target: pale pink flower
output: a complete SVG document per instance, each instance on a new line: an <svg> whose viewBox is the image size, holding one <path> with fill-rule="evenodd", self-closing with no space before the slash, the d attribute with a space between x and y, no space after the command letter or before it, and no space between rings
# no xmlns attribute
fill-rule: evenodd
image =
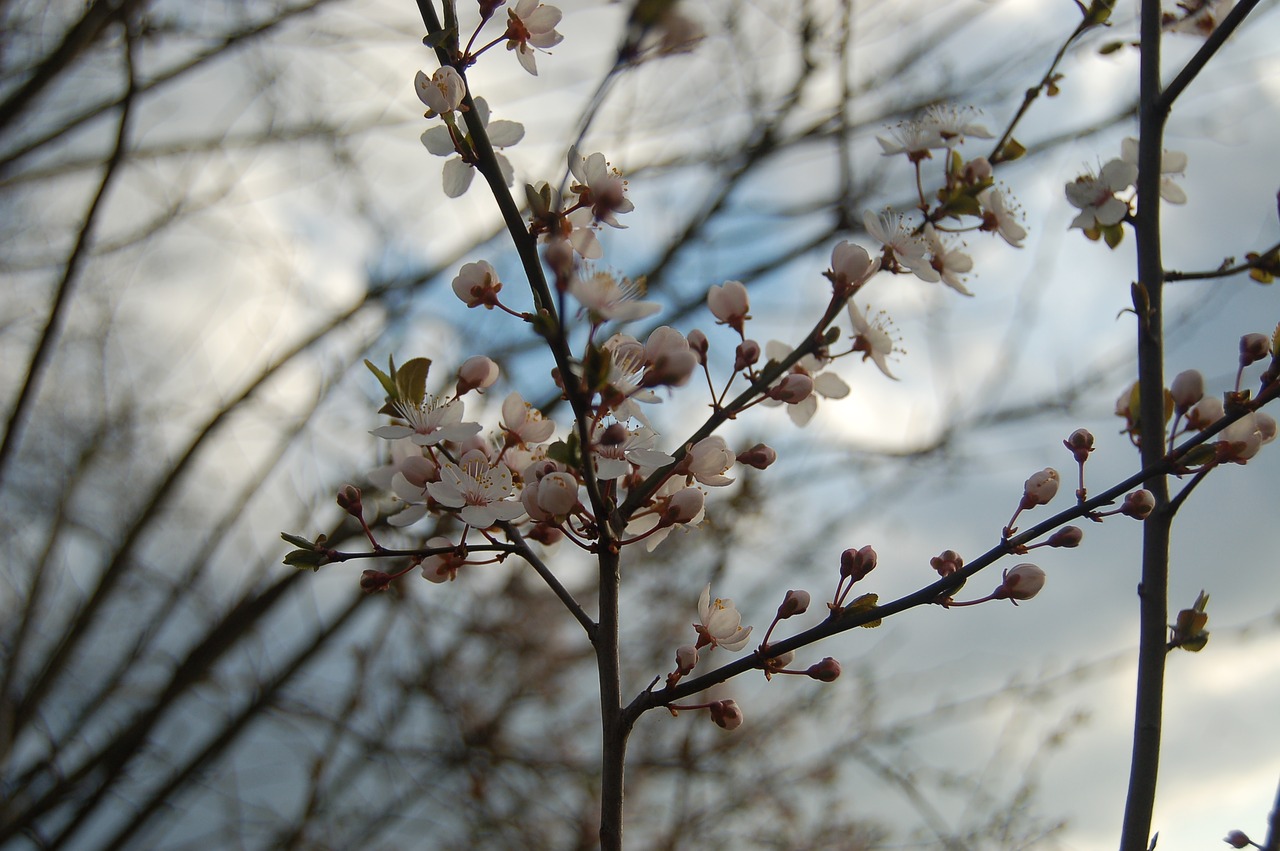
<svg viewBox="0 0 1280 851"><path fill-rule="evenodd" d="M741 615L730 599L711 598L709 583L702 592L699 601L699 610L700 624L693 625L698 635L698 647L721 647L734 652L740 650L747 644L752 627L741 627Z"/></svg>
<svg viewBox="0 0 1280 851"><path fill-rule="evenodd" d="M814 355L806 355L792 365L789 374L801 374L809 376L812 380L812 393L801 401L787 406L787 413L795 425L803 427L813 418L819 405L819 398L836 399L844 398L850 391L848 385L833 372L823 372L831 363L830 359L818 357ZM789 356L793 350L789 345L776 341L770 341L765 348L766 357L772 361L780 362ZM768 400L765 404L773 406Z"/></svg>
<svg viewBox="0 0 1280 851"><path fill-rule="evenodd" d="M627 183L622 177L621 173L606 161L603 154L598 152L582 158L576 148L570 150L568 163L570 171L576 182L569 187L591 211L594 219L616 228L625 228L616 220L615 213L628 213L635 207L625 194Z"/></svg>
<svg viewBox="0 0 1280 851"><path fill-rule="evenodd" d="M935 147L951 148L965 141L967 137L987 139L992 138L992 134L982 125L975 120L982 113L974 107L945 104L933 104L926 108L922 123L926 129L938 137L940 143Z"/></svg>
<svg viewBox="0 0 1280 851"><path fill-rule="evenodd" d="M1007 203L1001 191L995 187L991 187L979 194L978 198L983 208L983 221L982 230L998 233L1012 247L1022 247L1021 243L1028 233L1020 223L1018 208Z"/></svg>
<svg viewBox="0 0 1280 851"><path fill-rule="evenodd" d="M1118 224L1130 212L1129 203L1115 197L1115 193L1132 186L1137 177L1137 165L1117 159L1105 164L1097 175L1087 172L1066 185L1066 196L1069 202L1081 211L1071 223L1070 228L1092 229Z"/></svg>
<svg viewBox="0 0 1280 851"><path fill-rule="evenodd" d="M710 286L707 297L707 305L719 323L728 325L740 334L744 332L744 321L750 318L748 290L741 282L730 280L721 285Z"/></svg>
<svg viewBox="0 0 1280 851"><path fill-rule="evenodd" d="M672 462L672 456L655 448L658 436L657 432L645 426L632 430L617 422L605 427L597 427L598 434L593 435L592 451L596 462L597 478L604 480L612 480L631 473L633 465L642 472L653 470Z"/></svg>
<svg viewBox="0 0 1280 851"><path fill-rule="evenodd" d="M475 113L485 128L490 144L496 148L508 147L517 143L524 135L524 127L516 122L504 120L490 121L490 111L486 101L478 96L474 101ZM445 194L451 198L459 197L467 191L475 175L475 166L460 156L454 156L445 163L443 171L443 183ZM421 135L421 142L431 154L439 156L452 156L458 152L449 127L437 126L428 129ZM509 161L500 153L494 153L507 187L514 183L514 171ZM464 137L468 145L474 146L474 142L468 133ZM465 125L458 123L456 132L463 132Z"/></svg>
<svg viewBox="0 0 1280 851"><path fill-rule="evenodd" d="M942 140L935 127L920 120L907 120L888 128L888 136L877 135L876 138L881 147L883 156L893 156L904 153L913 163L931 157L930 149L942 147Z"/></svg>
<svg viewBox="0 0 1280 851"><path fill-rule="evenodd" d="M423 578L433 583L440 583L455 580L459 567L465 563L465 559L460 559L454 551L425 557L421 564L421 573ZM430 548L453 547L453 543L449 538L441 536L431 537L425 544Z"/></svg>
<svg viewBox="0 0 1280 851"><path fill-rule="evenodd" d="M947 245L932 224L925 224L925 238L930 250L930 266L936 277L923 279L933 282L940 279L944 284L962 294L971 296L973 294L964 286L963 276L972 270L973 264L972 259L966 254Z"/></svg>
<svg viewBox="0 0 1280 851"><path fill-rule="evenodd" d="M524 400L519 392L512 392L503 400L501 426L508 435L507 444L526 446L540 444L548 440L554 432L555 423L544 418L541 412Z"/></svg>
<svg viewBox="0 0 1280 851"><path fill-rule="evenodd" d="M1174 181L1172 175L1184 176L1188 161L1187 155L1183 152L1163 150L1161 160L1160 194L1162 199L1172 204L1180 205L1187 203L1187 196L1181 186ZM1121 142L1121 159L1137 168L1138 158L1138 142L1136 138L1128 137Z"/></svg>
<svg viewBox="0 0 1280 851"><path fill-rule="evenodd" d="M891 272L903 267L928 280L932 270L924 256L928 248L922 238L918 236L902 214L887 210L879 213L864 211L863 221L869 235L884 246L884 261Z"/></svg>
<svg viewBox="0 0 1280 851"><path fill-rule="evenodd" d="M371 435L390 440L409 438L418 446L433 446L443 441L458 442L466 440L481 430L480 423L464 422L464 402L459 399L448 401L428 394L421 403L416 405L404 400L393 403L398 418L406 421L405 425L386 425L373 430Z"/></svg>
<svg viewBox="0 0 1280 851"><path fill-rule="evenodd" d="M458 108L466 95L466 85L460 74L452 66L444 66L435 71L429 79L423 71L418 71L415 80L415 90L419 98L433 113L440 114L450 113Z"/></svg>
<svg viewBox="0 0 1280 851"><path fill-rule="evenodd" d="M520 502L512 500L514 488L510 471L503 465L493 466L483 450L473 449L462 456L458 465L445 461L441 469L441 481L427 484L429 495L443 506L461 509L460 514L462 521L478 529L485 529L500 521L511 521L523 514L524 509Z"/></svg>
<svg viewBox="0 0 1280 851"><path fill-rule="evenodd" d="M830 278L836 287L851 294L860 288L880 269L880 258L873 259L866 250L859 245L843 240L833 248L831 259L831 269Z"/></svg>
<svg viewBox="0 0 1280 851"><path fill-rule="evenodd" d="M668 326L661 326L653 331L645 344L645 360L647 367L640 384L647 387L662 386L681 386L686 383L699 364L699 360L695 352L690 348L686 339L679 331Z"/></svg>
<svg viewBox="0 0 1280 851"><path fill-rule="evenodd" d="M521 66L530 74L537 76L534 48L546 50L560 43L564 37L554 29L561 19L562 13L557 7L544 4L536 0L519 0L508 13L509 19L505 36L508 40L506 49L515 51Z"/></svg>
<svg viewBox="0 0 1280 851"><path fill-rule="evenodd" d="M732 483L735 479L723 475L735 464L736 456L727 446L725 439L719 435L711 435L696 443L690 450L680 467L681 472L693 476L701 484L714 487L725 486Z"/></svg>
<svg viewBox="0 0 1280 851"><path fill-rule="evenodd" d="M456 295L469 307L484 306L491 310L498 302L497 295L503 287L494 268L486 261L477 261L463 265L452 283L452 288Z"/></svg>
<svg viewBox="0 0 1280 851"><path fill-rule="evenodd" d="M857 307L852 300L848 303L848 311L855 333L853 350L863 352L863 360L870 359L886 377L897 380L888 368L887 359L895 350L895 341L888 329L889 325L888 317L882 312L876 316L876 322L871 322Z"/></svg>
<svg viewBox="0 0 1280 851"><path fill-rule="evenodd" d="M460 396L474 389L481 394L496 382L500 372L497 363L485 356L475 356L464 361L458 372L458 380L455 392Z"/></svg>
<svg viewBox="0 0 1280 851"><path fill-rule="evenodd" d="M661 310L661 305L656 302L636 300L647 292L643 280L633 281L629 278L617 276L605 270L588 268L573 278L569 285L569 291L579 302L593 324L601 324L607 321L627 322L653 315Z"/></svg>

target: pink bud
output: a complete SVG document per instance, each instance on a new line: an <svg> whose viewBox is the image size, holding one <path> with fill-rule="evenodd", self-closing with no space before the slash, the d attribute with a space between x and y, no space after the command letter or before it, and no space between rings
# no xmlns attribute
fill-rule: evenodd
<svg viewBox="0 0 1280 851"><path fill-rule="evenodd" d="M349 514L357 518L361 518L363 514L362 507L362 494L359 488L349 484L342 487L337 494L336 500L338 505Z"/></svg>
<svg viewBox="0 0 1280 851"><path fill-rule="evenodd" d="M931 558L930 563L933 568L940 576L944 578L953 574L962 568L964 563L963 559L956 551L948 549L944 551L938 556Z"/></svg>
<svg viewBox="0 0 1280 851"><path fill-rule="evenodd" d="M692 486L681 490L671 497L664 518L668 524L679 524L691 522L702 511L706 497L701 490Z"/></svg>
<svg viewBox="0 0 1280 851"><path fill-rule="evenodd" d="M484 356L476 356L466 360L459 369L456 393L460 396L472 390L476 390L481 393L494 384L499 376L499 367L493 360Z"/></svg>
<svg viewBox="0 0 1280 851"><path fill-rule="evenodd" d="M578 506L578 483L573 476L565 472L553 472L540 479L537 484L537 504L542 510L555 517L565 517Z"/></svg>
<svg viewBox="0 0 1280 851"><path fill-rule="evenodd" d="M370 569L363 571L360 581L360 586L363 593L368 594L383 592L388 589L393 578L390 574L380 571Z"/></svg>
<svg viewBox="0 0 1280 851"><path fill-rule="evenodd" d="M698 357L699 362L702 366L706 364L706 358L709 347L709 343L704 333L698 329L693 329L688 334L686 339L690 348Z"/></svg>
<svg viewBox="0 0 1280 851"><path fill-rule="evenodd" d="M697 649L691 645L686 645L678 648L675 654L676 669L682 676L690 673L697 664L699 660L699 655Z"/></svg>
<svg viewBox="0 0 1280 851"><path fill-rule="evenodd" d="M809 607L811 600L810 594L802 590L788 590L783 602L779 607L777 614L778 619L784 619L804 613Z"/></svg>
<svg viewBox="0 0 1280 851"><path fill-rule="evenodd" d="M1087 460L1094 447L1094 436L1086 429L1076 429L1064 442L1064 446L1072 452L1077 463L1082 464Z"/></svg>
<svg viewBox="0 0 1280 851"><path fill-rule="evenodd" d="M869 545L858 549L850 548L845 550L841 556L841 576L851 577L855 582L865 577L877 566L878 558L876 551Z"/></svg>
<svg viewBox="0 0 1280 851"><path fill-rule="evenodd" d="M1239 830L1231 830L1224 839L1223 841L1232 847L1238 849L1245 848L1253 844L1251 839L1243 832Z"/></svg>
<svg viewBox="0 0 1280 851"><path fill-rule="evenodd" d="M1079 546L1083 537L1083 532L1079 527L1069 525L1058 530L1048 539L1047 544L1052 547L1067 548L1073 548Z"/></svg>
<svg viewBox="0 0 1280 851"><path fill-rule="evenodd" d="M1187 414L1187 421L1189 426L1197 430L1202 430L1214 424L1226 414L1222 399L1216 396L1205 396L1190 408Z"/></svg>
<svg viewBox="0 0 1280 851"><path fill-rule="evenodd" d="M738 372L757 363L761 355L761 349L758 343L754 340L745 340L736 347L735 354L734 371Z"/></svg>
<svg viewBox="0 0 1280 851"><path fill-rule="evenodd" d="M1270 354L1270 345L1267 336L1259 333L1251 333L1243 336L1240 341L1240 366L1247 366L1264 358Z"/></svg>
<svg viewBox="0 0 1280 851"><path fill-rule="evenodd" d="M1024 485L1024 495L1022 501L1022 508L1027 509L1050 502L1056 494L1059 484L1059 474L1053 468L1046 468L1027 479Z"/></svg>
<svg viewBox="0 0 1280 851"><path fill-rule="evenodd" d="M841 667L837 660L827 657L817 663L809 667L806 672L808 676L817 680L824 682L831 682L838 678L841 672Z"/></svg>
<svg viewBox="0 0 1280 851"><path fill-rule="evenodd" d="M714 702L709 705L710 714L713 721L722 728L731 731L738 728L743 723L743 715L735 700L729 699Z"/></svg>
<svg viewBox="0 0 1280 851"><path fill-rule="evenodd" d="M1018 565L1004 573L1003 583L997 590L994 595L997 599L1009 599L1015 602L1019 600L1029 600L1036 596L1044 585L1046 576L1044 570L1033 564L1025 563Z"/></svg>
<svg viewBox="0 0 1280 851"><path fill-rule="evenodd" d="M1120 510L1122 514L1141 520L1145 519L1153 510L1155 506L1155 497L1149 490L1141 489L1127 495Z"/></svg>
<svg viewBox="0 0 1280 851"><path fill-rule="evenodd" d="M777 454L775 450L764 444L757 444L738 455L736 459L739 463L761 470L768 469L777 459Z"/></svg>
<svg viewBox="0 0 1280 851"><path fill-rule="evenodd" d="M966 183L975 184L988 179L992 177L993 171L992 165L986 157L977 157L966 164L963 173Z"/></svg>
<svg viewBox="0 0 1280 851"><path fill-rule="evenodd" d="M837 292L850 295L854 293L877 272L880 266L880 259L873 259L865 249L858 245L845 241L836 245L832 253L832 270L830 276Z"/></svg>
<svg viewBox="0 0 1280 851"><path fill-rule="evenodd" d="M1173 380L1170 387L1170 392L1175 404L1175 413L1183 414L1204 397L1204 376L1197 370L1193 369L1180 372Z"/></svg>
<svg viewBox="0 0 1280 851"><path fill-rule="evenodd" d="M797 404L808 398L813 392L813 379L808 375L801 373L790 373L781 382L770 389L767 394L768 397L789 404Z"/></svg>
<svg viewBox="0 0 1280 851"><path fill-rule="evenodd" d="M745 319L749 318L749 301L746 287L740 281L726 281L723 285L711 287L708 293L707 302L712 313L720 323L728 325L741 334Z"/></svg>

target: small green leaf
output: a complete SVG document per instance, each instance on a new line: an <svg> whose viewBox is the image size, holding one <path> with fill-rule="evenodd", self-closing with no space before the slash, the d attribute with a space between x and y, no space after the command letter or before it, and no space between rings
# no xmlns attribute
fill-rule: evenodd
<svg viewBox="0 0 1280 851"><path fill-rule="evenodd" d="M1025 147L1015 139L1010 138L995 155L991 160L992 164L996 164L1010 161L1018 159L1025 155L1027 151Z"/></svg>
<svg viewBox="0 0 1280 851"><path fill-rule="evenodd" d="M847 617L853 614L868 612L876 608L878 604L878 595L873 593L869 593L860 596L851 602L844 610L844 615ZM859 625L864 628L874 628L881 625L881 619L875 619Z"/></svg>
<svg viewBox="0 0 1280 851"><path fill-rule="evenodd" d="M425 397L425 387L431 363L430 359L419 357L406 362L394 375L397 399L410 402L415 406L420 406Z"/></svg>
<svg viewBox="0 0 1280 851"><path fill-rule="evenodd" d="M1123 226L1119 223L1101 228L1101 233L1107 245L1113 250L1119 246L1123 240L1124 236Z"/></svg>
<svg viewBox="0 0 1280 851"><path fill-rule="evenodd" d="M436 49L442 47L455 35L456 29L452 27L448 27L431 33L424 37L422 42L427 48Z"/></svg>
<svg viewBox="0 0 1280 851"><path fill-rule="evenodd" d="M365 358L364 363L367 367L378 379L385 393L390 397L394 397L396 391L394 379L395 369L393 359L390 363L391 374L384 373L369 360Z"/></svg>

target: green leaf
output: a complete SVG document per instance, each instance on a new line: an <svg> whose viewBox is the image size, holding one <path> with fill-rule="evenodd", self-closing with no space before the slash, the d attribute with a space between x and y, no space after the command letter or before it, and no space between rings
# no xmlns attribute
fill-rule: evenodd
<svg viewBox="0 0 1280 851"><path fill-rule="evenodd" d="M410 402L415 406L421 405L425 397L425 387L431 363L430 359L418 357L406 362L399 370L393 373L397 399Z"/></svg>
<svg viewBox="0 0 1280 851"><path fill-rule="evenodd" d="M448 27L429 34L423 38L423 45L432 49L437 49L445 45L456 33L456 28L452 27Z"/></svg>
<svg viewBox="0 0 1280 851"><path fill-rule="evenodd" d="M869 593L860 596L851 602L844 610L844 616L848 617L853 614L868 612L876 608L878 604L878 595L873 593ZM863 628L874 628L880 626L882 622L881 619L875 619L859 625Z"/></svg>

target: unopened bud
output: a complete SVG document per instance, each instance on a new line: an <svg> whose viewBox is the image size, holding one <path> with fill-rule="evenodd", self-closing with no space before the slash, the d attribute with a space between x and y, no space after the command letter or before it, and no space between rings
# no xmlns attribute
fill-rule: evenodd
<svg viewBox="0 0 1280 851"><path fill-rule="evenodd" d="M601 434L599 441L600 446L616 447L623 444L630 438L630 434L626 427L620 423L614 422L607 426Z"/></svg>
<svg viewBox="0 0 1280 851"><path fill-rule="evenodd" d="M681 490L671 497L664 518L668 524L679 524L691 522L702 511L706 497L700 489L693 487L689 487Z"/></svg>
<svg viewBox="0 0 1280 851"><path fill-rule="evenodd" d="M931 558L930 563L933 568L940 576L944 578L953 574L961 569L964 563L963 559L956 551L950 549L943 551L940 555Z"/></svg>
<svg viewBox="0 0 1280 851"><path fill-rule="evenodd" d="M1015 602L1019 600L1029 600L1036 596L1044 585L1046 576L1044 571L1036 565L1028 563L1020 564L1005 572L1003 582L994 595L998 599L1009 599Z"/></svg>
<svg viewBox="0 0 1280 851"><path fill-rule="evenodd" d="M1029 477L1024 484L1024 494L1021 505L1022 509L1029 509L1039 505L1045 505L1053 499L1058 489L1060 479L1057 471L1051 468L1047 468Z"/></svg>
<svg viewBox="0 0 1280 851"><path fill-rule="evenodd" d="M813 392L813 379L808 375L801 373L791 373L767 392L768 397L789 404L797 404L808 398Z"/></svg>
<svg viewBox="0 0 1280 851"><path fill-rule="evenodd" d="M1122 514L1141 520L1150 515L1155 506L1155 498L1153 493L1145 489L1141 489L1127 495L1120 510Z"/></svg>
<svg viewBox="0 0 1280 851"><path fill-rule="evenodd" d="M689 644L678 648L675 654L675 659L676 669L682 676L690 673L698 663L699 659L697 648Z"/></svg>
<svg viewBox="0 0 1280 851"><path fill-rule="evenodd" d="M841 575L845 577L851 577L855 582L863 578L871 572L877 565L878 557L874 549L869 545L858 549L850 548L845 550L841 556Z"/></svg>
<svg viewBox="0 0 1280 851"><path fill-rule="evenodd" d="M1063 548L1073 548L1079 546L1083 537L1083 531L1079 527L1070 525L1061 528L1052 535L1047 542L1048 546Z"/></svg>
<svg viewBox="0 0 1280 851"><path fill-rule="evenodd" d="M768 469L777 459L777 454L775 450L764 444L757 444L735 457L739 463L761 470Z"/></svg>
<svg viewBox="0 0 1280 851"><path fill-rule="evenodd" d="M1204 376L1197 370L1193 369L1181 372L1174 378L1170 386L1170 392L1175 404L1175 413L1180 414L1184 413L1204 397Z"/></svg>
<svg viewBox="0 0 1280 851"><path fill-rule="evenodd" d="M806 672L808 676L817 680L824 682L831 682L838 678L841 672L841 667L837 660L830 657L826 657L819 662L809 667Z"/></svg>
<svg viewBox="0 0 1280 851"><path fill-rule="evenodd" d="M1191 407L1187 414L1187 421L1189 426L1197 430L1202 430L1214 424L1225 415L1225 408L1222 399L1216 396L1205 396L1201 400Z"/></svg>
<svg viewBox="0 0 1280 851"><path fill-rule="evenodd" d="M777 612L778 619L784 619L804 613L809 607L811 600L810 594L803 590L788 590L784 599Z"/></svg>
<svg viewBox="0 0 1280 851"><path fill-rule="evenodd" d="M1223 841L1232 847L1238 849L1245 848L1253 844L1251 839L1243 832L1239 830L1231 830L1226 836Z"/></svg>
<svg viewBox="0 0 1280 851"><path fill-rule="evenodd" d="M743 723L743 715L735 700L730 699L710 703L709 709L712 720L723 729L731 731L738 728Z"/></svg>
<svg viewBox="0 0 1280 851"><path fill-rule="evenodd" d="M363 571L360 581L360 587L363 593L368 594L383 592L388 589L393 578L390 574L382 571L369 569Z"/></svg>
<svg viewBox="0 0 1280 851"><path fill-rule="evenodd" d="M1086 429L1081 428L1074 431L1064 442L1064 446L1073 453L1074 458L1077 463L1082 464L1087 460L1094 447L1094 436Z"/></svg>
<svg viewBox="0 0 1280 851"><path fill-rule="evenodd" d="M735 356L734 371L739 372L755 364L759 361L761 354L761 349L758 343L754 340L745 340L736 347Z"/></svg>
<svg viewBox="0 0 1280 851"><path fill-rule="evenodd" d="M1242 336L1240 343L1240 366L1247 366L1270 355L1270 346L1267 336L1259 333L1251 333Z"/></svg>
<svg viewBox="0 0 1280 851"><path fill-rule="evenodd" d="M499 367L493 360L484 356L475 356L465 361L459 369L456 393L460 396L474 390L482 393L486 389L495 383L499 375Z"/></svg>
<svg viewBox="0 0 1280 851"><path fill-rule="evenodd" d="M338 492L336 498L337 504L345 511L358 519L363 516L361 489L349 484L342 487Z"/></svg>
<svg viewBox="0 0 1280 851"><path fill-rule="evenodd" d="M687 334L686 339L690 348L698 357L700 364L706 366L706 358L709 347L709 343L704 333L698 329L693 329Z"/></svg>

